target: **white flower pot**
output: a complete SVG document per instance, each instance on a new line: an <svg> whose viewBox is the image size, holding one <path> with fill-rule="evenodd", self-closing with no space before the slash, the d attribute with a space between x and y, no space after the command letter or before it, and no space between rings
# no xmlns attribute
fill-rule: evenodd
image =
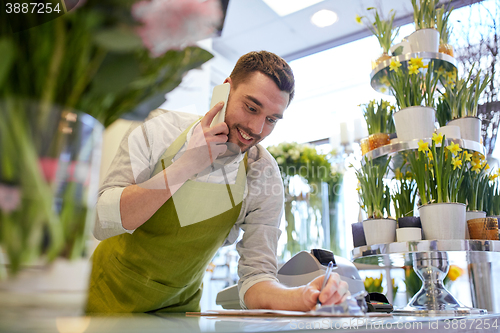
<svg viewBox="0 0 500 333"><path fill-rule="evenodd" d="M481 142L481 120L477 117L466 117L454 119L448 122L447 125L454 125L460 127L461 137L462 139L475 141L477 142Z"/></svg>
<svg viewBox="0 0 500 333"><path fill-rule="evenodd" d="M466 225L466 208L465 204L459 203L432 203L434 204L423 205L418 208L422 226L424 239L428 240L443 239L465 239Z"/></svg>
<svg viewBox="0 0 500 333"><path fill-rule="evenodd" d="M395 241L396 235L396 220L392 219L368 219L363 221L363 227L365 235L366 245L370 245L387 243L391 243Z"/></svg>
<svg viewBox="0 0 500 333"><path fill-rule="evenodd" d="M433 108L420 106L412 106L398 111L393 114L394 121L396 129L397 136L400 141L409 141L417 139L431 138L435 128L435 111Z"/></svg>
<svg viewBox="0 0 500 333"><path fill-rule="evenodd" d="M459 126L451 125L445 125L447 126L443 126L436 130L437 134L441 133L447 139L461 139L461 135L460 128Z"/></svg>
<svg viewBox="0 0 500 333"><path fill-rule="evenodd" d="M420 228L412 227L408 227L406 228L400 228L396 230L397 242L417 241L422 239L422 229Z"/></svg>
<svg viewBox="0 0 500 333"><path fill-rule="evenodd" d="M439 50L439 43L440 37L439 33L436 29L429 28L425 29L421 29L414 32L408 37L408 41L410 45L412 52L432 52L437 53Z"/></svg>

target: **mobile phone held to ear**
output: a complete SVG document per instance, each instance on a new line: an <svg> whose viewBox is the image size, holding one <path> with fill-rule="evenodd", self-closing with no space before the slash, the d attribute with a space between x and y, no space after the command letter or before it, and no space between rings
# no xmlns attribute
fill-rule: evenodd
<svg viewBox="0 0 500 333"><path fill-rule="evenodd" d="M214 87L211 101L210 108L211 109L218 103L222 101L225 103L223 107L214 118L210 126L211 127L219 123L224 122L228 98L229 97L230 85L229 83L223 83L225 84L218 85Z"/></svg>

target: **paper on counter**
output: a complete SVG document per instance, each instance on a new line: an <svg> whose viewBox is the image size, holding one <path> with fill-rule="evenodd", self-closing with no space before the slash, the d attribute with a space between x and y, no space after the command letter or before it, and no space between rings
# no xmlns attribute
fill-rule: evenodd
<svg viewBox="0 0 500 333"><path fill-rule="evenodd" d="M311 311L308 312L294 311L276 310L260 309L254 310L210 310L203 312L187 312L185 316L249 316L272 317L392 317L392 314L388 313L378 313L372 312L362 315L353 315L336 313L332 313Z"/></svg>

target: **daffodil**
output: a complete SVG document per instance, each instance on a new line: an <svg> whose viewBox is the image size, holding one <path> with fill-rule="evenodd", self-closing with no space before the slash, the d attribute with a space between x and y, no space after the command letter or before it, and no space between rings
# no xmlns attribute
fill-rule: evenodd
<svg viewBox="0 0 500 333"><path fill-rule="evenodd" d="M442 66L441 65L437 71L437 74L441 76L445 75L446 71L444 67Z"/></svg>
<svg viewBox="0 0 500 333"><path fill-rule="evenodd" d="M358 15L357 14L355 18L357 20L355 21L359 24L362 24L362 17Z"/></svg>
<svg viewBox="0 0 500 333"><path fill-rule="evenodd" d="M466 161L471 161L471 156L472 158L473 154L471 154L466 151L463 152L463 153L465 157L464 161L465 160Z"/></svg>
<svg viewBox="0 0 500 333"><path fill-rule="evenodd" d="M484 166L484 170L489 170L490 168L489 163L488 165L486 160L485 160L482 165L483 168Z"/></svg>
<svg viewBox="0 0 500 333"><path fill-rule="evenodd" d="M454 281L463 274L463 269L455 265L450 265L449 269L448 276L451 281Z"/></svg>
<svg viewBox="0 0 500 333"><path fill-rule="evenodd" d="M449 151L455 155L459 152L463 150L459 147L459 145L457 144L452 142L451 144L450 142L450 145L446 147Z"/></svg>
<svg viewBox="0 0 500 333"><path fill-rule="evenodd" d="M429 161L433 161L434 159L432 152L432 150L431 152L429 149L428 154Z"/></svg>
<svg viewBox="0 0 500 333"><path fill-rule="evenodd" d="M498 176L498 174L494 173L496 174L491 174L489 178L490 181L494 181Z"/></svg>
<svg viewBox="0 0 500 333"><path fill-rule="evenodd" d="M399 168L398 167L395 171L395 177L397 180L401 180L403 177L403 175Z"/></svg>
<svg viewBox="0 0 500 333"><path fill-rule="evenodd" d="M429 150L429 146L428 148L429 143L427 142L422 141L424 140L420 140L418 143L418 150L419 152L422 151L424 152Z"/></svg>
<svg viewBox="0 0 500 333"><path fill-rule="evenodd" d="M462 165L462 160L458 156L453 158L452 159L453 170L454 170L458 167L460 170Z"/></svg>
<svg viewBox="0 0 500 333"><path fill-rule="evenodd" d="M398 72L399 68L401 65L401 63L397 60L391 60L390 67L389 65L390 70L392 70L396 72Z"/></svg>
<svg viewBox="0 0 500 333"><path fill-rule="evenodd" d="M439 134L433 133L432 138L433 141L437 144L438 144L442 143L443 137L442 133L440 132Z"/></svg>
<svg viewBox="0 0 500 333"><path fill-rule="evenodd" d="M390 86L390 83L387 77L388 76L382 76L380 80L380 83L386 86Z"/></svg>
<svg viewBox="0 0 500 333"><path fill-rule="evenodd" d="M475 171L476 173L480 173L481 169L481 164L479 163L471 163L472 166L471 171Z"/></svg>
<svg viewBox="0 0 500 333"><path fill-rule="evenodd" d="M422 58L415 57L417 58L411 58L410 61L410 65L412 66L416 66L418 68L423 68L424 66L424 62L423 64Z"/></svg>
<svg viewBox="0 0 500 333"><path fill-rule="evenodd" d="M410 67L409 65L409 69L408 73L411 74L418 74L419 72L419 67L414 65L411 65Z"/></svg>

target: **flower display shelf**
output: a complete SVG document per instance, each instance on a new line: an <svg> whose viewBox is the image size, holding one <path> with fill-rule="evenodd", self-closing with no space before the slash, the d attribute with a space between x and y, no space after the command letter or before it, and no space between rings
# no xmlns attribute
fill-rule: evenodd
<svg viewBox="0 0 500 333"><path fill-rule="evenodd" d="M422 58L425 63L433 62L436 71L442 67L447 72L455 70L457 66L455 58L443 53L423 52L417 52L415 53L409 53L391 57L390 59L385 60L377 65L370 74L371 84L372 88L378 92L386 94L390 94L390 90L386 84L384 83L390 70L389 67L391 61L396 60L403 64L407 62L412 58Z"/></svg>
<svg viewBox="0 0 500 333"><path fill-rule="evenodd" d="M486 314L488 310L467 307L460 303L443 285L443 280L448 272L450 262L489 263L500 260L500 241L484 240L423 240L411 242L399 242L358 247L353 249L351 253L351 259L357 263L376 265L383 267L404 267L408 261L413 262L413 268L422 281L422 287L404 308L395 310L393 314L406 315L416 315L425 316Z"/></svg>
<svg viewBox="0 0 500 333"><path fill-rule="evenodd" d="M421 140L412 140L410 141L396 141L384 146L375 149L365 154L365 155L369 160L377 158L381 156L390 155L394 155L400 152L411 150L415 150L419 148L418 143ZM452 142L459 145L463 149L471 150L486 155L486 151L483 145L478 142L470 140L458 139L447 139L443 141L446 147L448 145ZM428 144L432 146L432 138L426 138L422 141L430 143Z"/></svg>

